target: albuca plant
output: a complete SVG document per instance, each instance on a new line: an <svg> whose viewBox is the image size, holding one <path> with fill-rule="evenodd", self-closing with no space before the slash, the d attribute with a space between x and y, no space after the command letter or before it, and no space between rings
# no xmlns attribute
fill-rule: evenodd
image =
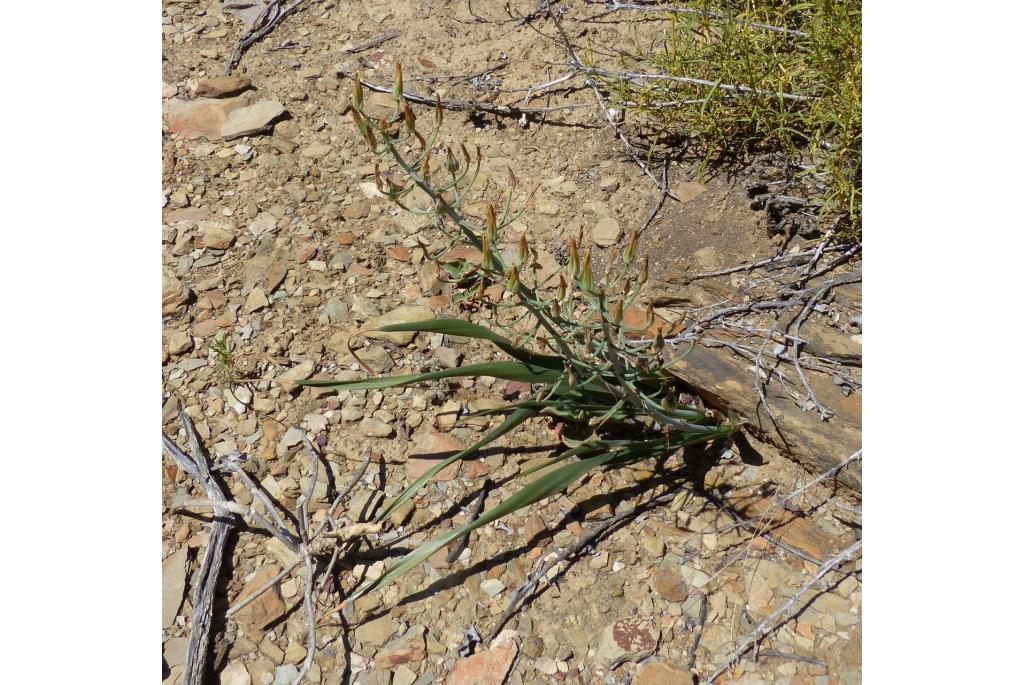
<svg viewBox="0 0 1024 685"><path fill-rule="evenodd" d="M376 516L381 521L411 498L440 470L457 460L474 458L488 444L534 417L553 416L564 422L563 444L544 464L520 473L519 477L541 472L534 480L478 518L438 536L413 551L377 579L358 588L350 600L400 577L450 542L508 514L560 492L595 468L616 468L653 458L662 458L686 446L729 437L737 425L679 401L681 391L663 359L664 340L660 328L653 337L638 335L653 327L654 311L648 306L645 322L634 330L624 324L625 313L636 302L647 276L647 259L637 264L637 231L620 257L610 259L601 279L595 276L590 249L581 256L581 238L569 242L567 265L545 276L524 234L504 253L498 246L518 214L510 213L511 192L500 215L489 204L481 221L472 221L463 209L481 165L480 150L473 156L461 145L459 154L438 142L444 113L437 101L432 129L427 137L418 132L416 118L403 96L401 65L396 66L395 106L391 116L373 121L364 110L363 89L357 75L352 100L352 117L370 151L389 166L376 174L378 188L398 205L429 217L446 238L444 248L427 256L439 262L453 248L470 246L479 250L478 265L464 260L444 263L465 297L492 312L492 324L503 333L461 319L433 320L381 327L382 332L417 331L461 336L487 341L507 355L507 360L471 364L435 372L347 381L307 380L304 385L352 390L391 388L454 377L489 377L529 383L534 390L530 399L469 416L505 414L501 423L468 448L437 463ZM410 207L417 194L426 208Z"/></svg>

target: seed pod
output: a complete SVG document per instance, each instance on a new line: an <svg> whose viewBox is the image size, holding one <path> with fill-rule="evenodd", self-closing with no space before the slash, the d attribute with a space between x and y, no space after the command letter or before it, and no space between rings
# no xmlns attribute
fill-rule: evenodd
<svg viewBox="0 0 1024 685"><path fill-rule="evenodd" d="M621 300L615 302L609 310L609 318L612 323L617 326L620 325L623 319L623 305Z"/></svg>
<svg viewBox="0 0 1024 685"><path fill-rule="evenodd" d="M580 269L580 261L576 239L570 239L569 272L571 279L577 279Z"/></svg>
<svg viewBox="0 0 1024 685"><path fill-rule="evenodd" d="M362 109L364 103L363 92L363 88L361 82L361 74L357 72L354 81L352 102L356 109Z"/></svg>
<svg viewBox="0 0 1024 685"><path fill-rule="evenodd" d="M524 266L529 258L529 250L527 240L525 234L520 236L518 253L519 265Z"/></svg>
<svg viewBox="0 0 1024 685"><path fill-rule="evenodd" d="M633 229L630 241L623 255L623 263L628 267L632 262L635 256L639 237L639 229Z"/></svg>
<svg viewBox="0 0 1024 685"><path fill-rule="evenodd" d="M424 156L421 166L420 170L420 174L423 179L429 179L430 171L430 166L429 164L432 151L428 151Z"/></svg>
<svg viewBox="0 0 1024 685"><path fill-rule="evenodd" d="M485 271L492 271L494 266L493 257L491 249L491 242L488 234L484 234L482 244L482 253L481 268Z"/></svg>
<svg viewBox="0 0 1024 685"><path fill-rule="evenodd" d="M486 234L492 242L497 242L498 236L497 231L496 218L493 206L489 204L486 210Z"/></svg>
<svg viewBox="0 0 1024 685"><path fill-rule="evenodd" d="M415 116L407 101L403 101L403 117L406 129L408 133L413 134L416 132L415 125Z"/></svg>
<svg viewBox="0 0 1024 685"><path fill-rule="evenodd" d="M644 329L648 329L654 325L655 318L653 302L648 304L648 307L645 313Z"/></svg>
<svg viewBox="0 0 1024 685"><path fill-rule="evenodd" d="M591 249L588 248L582 267L581 288L584 292L593 292L593 275L591 265Z"/></svg>
<svg viewBox="0 0 1024 685"><path fill-rule="evenodd" d="M638 285L641 286L647 282L649 273L649 260L647 256L645 256L640 275Z"/></svg>
<svg viewBox="0 0 1024 685"><path fill-rule="evenodd" d="M624 300L628 298L632 288L632 279L626 278L623 289L622 297Z"/></svg>
<svg viewBox="0 0 1024 685"><path fill-rule="evenodd" d="M517 267L513 266L507 282L507 289L514 293L518 293L520 286L519 271Z"/></svg>
<svg viewBox="0 0 1024 685"><path fill-rule="evenodd" d="M556 300L560 302L561 301L565 300L566 296L567 289L567 285L564 278L562 274L559 274L559 284L557 288L556 295Z"/></svg>
<svg viewBox="0 0 1024 685"><path fill-rule="evenodd" d="M553 301L550 306L550 311L553 318L557 319L561 318L561 309L560 305L558 301Z"/></svg>
<svg viewBox="0 0 1024 685"><path fill-rule="evenodd" d="M459 169L459 165L450 147L446 146L445 150L446 154L446 169L452 176L456 175Z"/></svg>
<svg viewBox="0 0 1024 685"><path fill-rule="evenodd" d="M401 63L400 61L396 61L395 66L395 73L394 94L396 102L399 106L403 103L403 79Z"/></svg>

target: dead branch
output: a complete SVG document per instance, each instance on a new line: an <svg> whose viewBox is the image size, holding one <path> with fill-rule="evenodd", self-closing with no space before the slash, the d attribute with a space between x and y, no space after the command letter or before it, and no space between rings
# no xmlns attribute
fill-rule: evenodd
<svg viewBox="0 0 1024 685"><path fill-rule="evenodd" d="M620 72L587 66L577 60L573 59L568 65L583 74L625 81L637 85L643 85L645 81L662 81L682 83L708 87L731 92L762 97L777 98L793 101L812 101L819 98L813 96L761 90L740 84L727 84L699 78L653 73L627 72Z"/></svg>
<svg viewBox="0 0 1024 685"><path fill-rule="evenodd" d="M272 0L258 17L251 28L237 43L225 66L224 76L229 76L234 68L238 65L243 54L249 47L260 40L271 32L287 17L294 13L306 0L294 0L289 6L282 8L283 0Z"/></svg>
<svg viewBox="0 0 1024 685"><path fill-rule="evenodd" d="M697 15L727 21L737 21L745 26L782 34L806 38L810 36L806 32L773 25L738 20L734 17L716 11L674 6L667 6L656 3L622 3L615 0L606 0L602 3L593 2L593 0L588 0L588 3L597 4L604 4L607 12L623 11L628 10L653 13L673 13Z"/></svg>
<svg viewBox="0 0 1024 685"><path fill-rule="evenodd" d="M439 101L442 108L455 111L483 112L503 116L521 116L525 114L538 114L555 111L580 108L586 106L582 104L572 104L549 107L525 108L512 105L497 105L478 101L443 99ZM431 106L435 106L435 100L409 92L403 92L403 99L413 103ZM388 93L393 93L393 89L370 82L364 79L359 79L363 86L375 92ZM342 67L335 67L338 74L355 81L356 75Z"/></svg>
<svg viewBox="0 0 1024 685"><path fill-rule="evenodd" d="M363 51L377 47L401 35L401 32L396 31L347 49L343 50L343 54L356 54Z"/></svg>
<svg viewBox="0 0 1024 685"><path fill-rule="evenodd" d="M209 651L215 589L222 564L228 529L234 522L225 494L217 481L212 477L205 452L202 447L191 419L186 413L180 412L179 418L185 430L190 445L191 457L183 451L167 435L163 435L163 446L182 469L202 485L214 506L214 519L211 524L209 537L200 571L194 583L195 591L193 601L192 630L189 636L185 668L182 680L183 685L201 685L204 679Z"/></svg>

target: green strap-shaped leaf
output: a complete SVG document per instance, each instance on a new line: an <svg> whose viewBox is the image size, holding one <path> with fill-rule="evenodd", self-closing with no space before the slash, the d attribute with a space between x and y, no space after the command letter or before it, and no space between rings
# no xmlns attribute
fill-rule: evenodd
<svg viewBox="0 0 1024 685"><path fill-rule="evenodd" d="M564 466L525 486L479 518L461 527L450 530L418 548L407 555L378 578L355 590L345 602L351 602L370 591L384 587L411 570L420 564L451 541L475 530L519 509L523 508L563 490L591 470L607 462L615 456L615 452L601 454Z"/></svg>
<svg viewBox="0 0 1024 685"><path fill-rule="evenodd" d="M375 330L383 332L404 332L413 331L439 333L486 340L491 342L514 358L526 363L550 369L560 370L565 367L560 357L535 353L513 344L512 341L484 327L465 321L457 319L433 319L431 320L388 325Z"/></svg>
<svg viewBox="0 0 1024 685"><path fill-rule="evenodd" d="M453 462L471 455L502 435L510 431L530 418L536 416L539 412L532 408L520 408L515 411L493 430L482 437L480 441L465 449L440 461L410 485L386 508L377 516L377 520L383 520L406 501L412 497L434 476L444 468Z"/></svg>
<svg viewBox="0 0 1024 685"><path fill-rule="evenodd" d="M502 361L466 365L451 369L427 373L382 377L349 381L308 379L297 381L297 384L310 387L344 388L350 390L387 388L446 378L486 376L508 380L531 383L553 383L561 377L562 372L520 362Z"/></svg>

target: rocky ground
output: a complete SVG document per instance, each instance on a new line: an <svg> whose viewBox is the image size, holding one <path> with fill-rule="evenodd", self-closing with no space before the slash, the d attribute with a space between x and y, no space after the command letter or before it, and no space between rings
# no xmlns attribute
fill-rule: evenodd
<svg viewBox="0 0 1024 685"><path fill-rule="evenodd" d="M372 462L342 513L352 520L364 519L430 466L420 455L459 449L477 439L486 421L454 423L463 411L492 407L520 391L502 382L462 380L410 389L334 392L295 387L298 378L356 378L362 374L347 348L349 334L369 323L459 315L450 290L415 245L438 241L421 220L397 210L375 192L372 163L345 114L350 84L343 74L360 68L369 81L388 85L396 58L405 66L407 90L496 103L518 101L528 87L558 76L563 55L545 24L515 26L500 3L379 3L328 0L300 10L244 55L234 80L217 78L245 26L214 0L164 3L163 430L184 445L178 411L189 414L213 459L245 452L249 471L271 495L292 511L310 475L303 437L316 441L332 468L311 509L314 523L323 519L329 496L371 455ZM676 487L683 461L590 477L561 496L481 530L454 562L441 553L394 585L337 611L340 587L327 587L318 601L317 652L307 678L313 683L687 683L713 674L742 639L812 578L819 565L860 537L856 501L823 482L780 507L778 498L812 477L767 445L757 445L768 462L752 466L732 449L704 477L708 494L640 512L570 565L563 563L490 646L459 654L471 627L484 637L533 568L609 517L633 507L648 493ZM515 118L448 112L444 135L481 147L485 161L475 201L493 198L505 188L508 168L526 185L540 184L520 222L551 265L568 239L583 229L588 245L613 246L644 220L660 196L608 128L588 88L538 97L534 104L581 104L520 125ZM657 286L672 293L673 278L773 256L782 238L769 238L763 214L750 209L742 181L721 176L699 184L674 167L668 178L681 203L669 202L642 238ZM802 598L812 602L716 681L738 683L855 683L860 681L860 560ZM224 685L290 684L307 653L301 574L298 570L218 629L214 667ZM503 483L555 446L551 428L539 421L502 440L481 460L445 470L410 507L397 511L379 544L413 531L401 544L410 549L451 524L463 522L484 477L500 485L487 498L491 506L514 487ZM164 455L164 682L179 682L192 613L191 585L207 536L206 520L169 512L174 503L198 495L192 480ZM494 356L474 343L423 334L362 341L359 356L377 372L434 370ZM231 540L218 613L292 562L289 552L248 531ZM574 40L614 41L627 34L624 24L587 19L595 13L581 3L562 18ZM342 576L374 577L390 558L364 551L339 565ZM705 295L741 285L727 276L707 285ZM366 42L395 32L398 36L372 49L353 52ZM248 491L229 479L232 495L245 505ZM833 331L849 344L848 316ZM764 525L735 526L736 511ZM536 3L512 2L513 12L526 15Z"/></svg>

